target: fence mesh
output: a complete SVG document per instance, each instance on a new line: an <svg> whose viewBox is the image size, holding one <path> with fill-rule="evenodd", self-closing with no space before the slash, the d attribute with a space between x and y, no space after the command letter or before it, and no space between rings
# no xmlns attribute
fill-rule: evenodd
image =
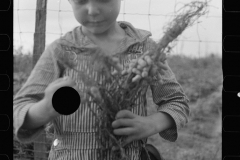
<svg viewBox="0 0 240 160"><path fill-rule="evenodd" d="M160 39L163 34L163 28L171 19L174 15L176 10L182 5L182 1L172 0L168 1L164 0L160 2L156 0L143 0L139 1L133 0L124 0L122 2L121 11L118 20L130 21L135 27L151 31L153 35L152 38L156 41ZM189 28L176 40L177 42L173 50L174 54L183 54L196 57L208 55L209 53L221 54L221 25L221 15L213 12L203 17L193 26ZM46 33L46 44L49 44L74 27L78 25L74 18L68 1L58 0L48 1ZM36 8L32 7L35 5L32 1L33 6L20 4L23 3L28 3L28 1L17 0L14 7L15 15L15 27L14 25L15 42L16 46L23 45L33 46L32 42L34 31L35 14ZM211 6L210 10L215 11L217 7ZM184 3L186 3L191 0L185 0ZM32 28L28 27L32 25Z"/></svg>
<svg viewBox="0 0 240 160"><path fill-rule="evenodd" d="M167 22L173 17L177 8L183 3L176 0L163 0L159 3L162 5L158 10L159 0L123 0L120 14L118 18L119 21L130 21L135 27L152 31L154 40L159 40L163 34L162 29ZM177 41L177 46L174 47L173 54L183 54L189 51L191 57L191 52L198 57L205 56L208 54L221 51L221 33L211 33L207 38L202 36L204 32L209 32L208 28L214 27L215 25L211 23L204 25L201 23L197 23L191 28L187 29L186 34L184 33ZM20 46L32 49L33 45L33 39L35 24L36 1L31 0L16 0L14 4L14 47L15 51ZM74 27L79 24L74 20L72 12L67 0L49 0L47 7L47 23L45 35L46 35L46 45L63 35ZM13 135L14 143L13 154L15 160L26 159L33 160L42 159L47 159L54 138L44 132L42 136L31 144L22 144L17 141ZM204 17L201 21L209 21L216 20L217 22L221 22L221 15L211 14ZM16 78L21 79L21 86L26 79L23 74L22 77L18 75L14 77L14 81ZM212 151L212 158L215 158L221 148L220 146L216 150ZM204 140L193 135L192 135L197 144ZM170 4L171 11L164 9L166 4ZM209 117L203 117L204 121L210 121L213 119ZM191 47L184 50L185 46L193 46ZM219 40L213 37L220 37ZM210 52L207 52L209 48Z"/></svg>

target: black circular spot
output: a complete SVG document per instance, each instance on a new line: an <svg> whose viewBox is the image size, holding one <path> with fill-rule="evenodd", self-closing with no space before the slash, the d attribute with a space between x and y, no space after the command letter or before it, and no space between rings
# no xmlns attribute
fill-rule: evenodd
<svg viewBox="0 0 240 160"><path fill-rule="evenodd" d="M74 88L70 87L60 87L54 94L52 100L52 104L54 109L60 114L65 115L69 115L73 113L79 108L81 101L80 95L79 94Z"/></svg>

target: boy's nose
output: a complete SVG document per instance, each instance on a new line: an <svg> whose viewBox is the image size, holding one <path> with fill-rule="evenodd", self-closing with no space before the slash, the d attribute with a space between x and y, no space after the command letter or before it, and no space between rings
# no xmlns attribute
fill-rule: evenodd
<svg viewBox="0 0 240 160"><path fill-rule="evenodd" d="M95 16L93 15L98 15L100 13L99 9L96 5L89 3L87 6L88 15Z"/></svg>

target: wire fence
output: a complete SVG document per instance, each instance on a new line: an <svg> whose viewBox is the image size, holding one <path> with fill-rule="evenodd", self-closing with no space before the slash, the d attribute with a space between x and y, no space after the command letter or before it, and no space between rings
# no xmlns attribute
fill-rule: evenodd
<svg viewBox="0 0 240 160"><path fill-rule="evenodd" d="M68 14L74 15L73 14L69 7L64 7L68 1L56 0L48 1L47 9L46 10L47 13L46 32L37 32L34 30L36 23L34 20L36 11L40 9L36 5L36 1L19 0L14 3L14 23L15 21L14 30L14 48L17 49L17 47L22 46L28 48L32 48L33 44L34 34L44 34L46 37L46 43L44 46L63 35L74 27L78 25ZM135 11L130 6L137 8L141 5L134 5L134 0L124 0L122 2L121 11L118 20L121 21L130 21L135 27L152 31L154 40L159 40L163 34L162 29L166 23L173 17L177 7L181 3L176 0L172 0L174 11L163 13L157 13L155 8L157 2L153 0L144 0L143 11ZM188 33L184 34L176 40L177 45L174 47L173 54L184 54L185 52L189 52L191 57L191 52L198 57L205 56L214 52L214 47L217 48L215 52L219 52L221 49L221 33L216 33L216 35L220 34L220 39L213 38L214 34L207 36L210 39L202 38L202 33L207 30L207 26L211 28L212 23L210 23L206 26L204 26L200 23L196 23ZM48 159L49 151L54 140L54 136L48 135L44 132L41 136L32 143L27 145L19 143L13 136L14 142L13 155L15 160L41 160ZM221 15L207 15L204 19L214 19L221 22ZM24 8L23 3L34 3L30 7L36 6L36 8ZM163 4L170 3L170 0L164 0L160 3ZM202 139L196 139L196 141L202 141ZM30 17L31 21L28 21ZM206 51L209 49L209 53ZM185 47L190 46L192 47Z"/></svg>
<svg viewBox="0 0 240 160"><path fill-rule="evenodd" d="M203 17L193 26L187 29L176 41L176 45L173 49L173 54L183 54L189 56L196 57L205 56L211 54L216 54L221 55L221 19L222 19L221 15L214 12ZM130 21L135 27L151 31L153 35L152 38L156 41L160 39L163 34L163 28L171 19L175 14L175 10L182 4L176 0L164 1L157 3L156 0L143 0L139 2L139 5L134 5L137 1L131 2L130 0L121 1L122 3L120 14L118 18L119 21ZM68 1L56 0L48 1L47 15L46 38L46 44L49 44L79 24L75 20ZM16 47L22 45L28 45L27 49L33 46L32 40L34 32L34 16L36 9L31 6L31 8L21 5L22 0L17 0L14 8L15 16L15 24L14 31ZM164 5L168 3L173 3L168 6L169 10L164 9ZM217 10L215 6L210 6L212 10ZM157 4L160 9L155 9ZM24 21L28 21L26 25ZM33 13L31 16L28 14Z"/></svg>

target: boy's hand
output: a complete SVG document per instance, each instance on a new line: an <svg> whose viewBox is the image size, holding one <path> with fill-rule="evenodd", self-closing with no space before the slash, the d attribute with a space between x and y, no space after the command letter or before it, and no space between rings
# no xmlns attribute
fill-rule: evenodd
<svg viewBox="0 0 240 160"><path fill-rule="evenodd" d="M144 117L133 114L131 111L127 110L121 110L123 111L119 111L116 116L116 120L112 123L112 127L114 128L114 131L113 131L115 135L124 136L126 136L126 138L122 145L124 146L129 143L135 140L139 140L145 138L146 138L156 133L155 128L157 128L153 125L156 124L148 117Z"/></svg>
<svg viewBox="0 0 240 160"><path fill-rule="evenodd" d="M60 115L59 113L55 111L53 107L52 102L53 95L59 88L67 86L71 87L78 91L78 88L75 82L69 77L62 77L64 78L60 78L56 80L49 84L47 88L45 90L45 95L43 99L44 102L46 107L49 112L51 117L56 117Z"/></svg>
<svg viewBox="0 0 240 160"><path fill-rule="evenodd" d="M153 65L152 66L149 72L150 75L156 75L158 71L161 75L164 75L164 70L168 70L168 68L166 64L166 61L162 61L164 62L160 61L158 62Z"/></svg>

